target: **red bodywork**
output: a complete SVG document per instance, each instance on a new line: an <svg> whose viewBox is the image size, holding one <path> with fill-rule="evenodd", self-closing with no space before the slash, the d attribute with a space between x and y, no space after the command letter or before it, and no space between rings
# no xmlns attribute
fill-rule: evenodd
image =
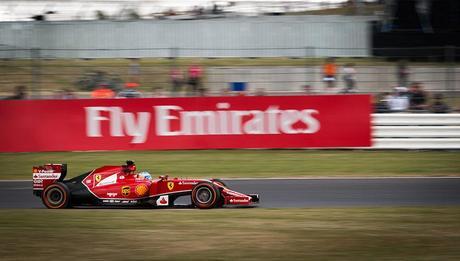
<svg viewBox="0 0 460 261"><path fill-rule="evenodd" d="M122 167L116 166L105 166L100 168L96 169L83 180L83 184L98 198L104 200L135 200L158 197L156 204L160 206L164 205L168 205L169 201L168 195L180 193L191 193L195 185L203 181L208 181L221 188L221 194L224 198L224 204L243 205L249 205L251 202L251 196L230 190L222 185L218 182L213 182L213 180L195 179L169 178L166 176L151 180L142 177L135 173L125 173Z"/></svg>
<svg viewBox="0 0 460 261"><path fill-rule="evenodd" d="M33 167L33 190L36 191L40 191L42 190L53 183L61 177L62 165L63 164L46 164L43 166Z"/></svg>
<svg viewBox="0 0 460 261"><path fill-rule="evenodd" d="M191 195L194 188L197 184L204 182L211 183L220 191L221 205L249 205L258 201L258 195L248 195L234 191L226 187L222 181L211 179L194 179L170 178L167 176L161 176L156 179L147 178L135 172L135 165L128 167L125 165L121 166L105 166L95 169L89 173L82 175L81 184L96 198L102 203L115 204L146 202L154 206L173 206L173 202L178 196ZM61 169L64 164L47 164L33 169L34 192L44 190L48 186L56 182L62 182L68 185L72 193L72 186L80 185L75 181L69 180L64 182L61 176Z"/></svg>

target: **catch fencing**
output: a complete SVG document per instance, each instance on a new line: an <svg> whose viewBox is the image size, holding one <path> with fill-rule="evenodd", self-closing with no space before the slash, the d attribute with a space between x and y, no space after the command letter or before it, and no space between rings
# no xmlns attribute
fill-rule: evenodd
<svg viewBox="0 0 460 261"><path fill-rule="evenodd" d="M25 85L33 98L47 97L63 89L71 89L75 91L90 91L100 84L106 84L115 89L122 89L123 83L133 79L140 83L140 90L147 92L160 92L169 95L172 90L170 70L178 67L184 77L180 89L184 92L190 87L187 83L187 71L190 65L196 64L202 67L204 73L200 85L211 94L220 94L234 82L245 82L249 93L262 92L273 94L304 92L306 88L313 93L337 93L345 87L344 68L348 63L353 63L356 70L354 91L362 93L377 93L389 91L403 83L407 87L413 81L421 82L425 90L433 92L443 92L455 96L460 90L460 68L455 61L460 54L460 48L446 46L426 49L423 56L420 55L422 49L417 49L418 56L380 57L357 58L351 54L347 58L343 57L336 60L337 70L335 89L327 88L323 80L322 66L326 59L317 56L318 51L331 48L311 48L307 47L291 48L234 49L216 50L202 48L203 56L192 58L186 56L187 49L175 48L165 49L166 58L150 58L132 59L129 53L142 52L143 49L111 49L127 59L57 59L46 56L46 49L30 49L0 48L2 54L23 51L28 54L28 59L18 59L10 58L0 59L0 96L9 94L16 85ZM269 50L277 53L276 57L266 57L214 58L205 56L209 52L231 53L241 55L241 51L256 50L261 53ZM404 83L399 79L398 70L403 62L407 76ZM72 50L63 49L59 52L72 52ZM94 49L93 51L106 51Z"/></svg>
<svg viewBox="0 0 460 261"><path fill-rule="evenodd" d="M218 19L171 20L99 21L70 21L8 22L0 23L0 45L19 48L12 52L0 52L0 58L28 58L27 50L37 48L41 50L41 57L54 59L91 58L125 58L198 57L305 57L305 48L322 48L315 50L315 55L320 57L335 56L345 57L354 56L365 57L371 54L371 25L369 21L375 17L364 16L261 16L259 17L230 17Z"/></svg>

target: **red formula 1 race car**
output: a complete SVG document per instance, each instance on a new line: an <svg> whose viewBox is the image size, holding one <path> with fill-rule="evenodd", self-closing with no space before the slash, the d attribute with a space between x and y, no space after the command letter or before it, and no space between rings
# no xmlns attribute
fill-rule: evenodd
<svg viewBox="0 0 460 261"><path fill-rule="evenodd" d="M126 165L118 166L104 166L68 180L64 180L67 173L67 164L47 164L43 166L33 167L33 193L42 199L45 206L53 209L77 206L110 206L117 207L121 206L152 207L173 207L176 199L183 196L191 196L191 207L206 209L220 207L227 205L240 205L247 206L259 202L259 196L255 194L244 194L231 190L221 181L217 179L192 179L170 178L161 175L158 179L153 179L149 173L145 172L137 173L135 163L127 160Z"/></svg>

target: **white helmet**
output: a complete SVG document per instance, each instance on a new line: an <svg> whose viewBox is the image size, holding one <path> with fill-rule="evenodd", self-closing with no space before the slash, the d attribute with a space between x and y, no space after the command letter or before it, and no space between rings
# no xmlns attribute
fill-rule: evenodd
<svg viewBox="0 0 460 261"><path fill-rule="evenodd" d="M144 171L137 174L141 177L144 177L144 179L152 180L152 178L151 174L146 171Z"/></svg>

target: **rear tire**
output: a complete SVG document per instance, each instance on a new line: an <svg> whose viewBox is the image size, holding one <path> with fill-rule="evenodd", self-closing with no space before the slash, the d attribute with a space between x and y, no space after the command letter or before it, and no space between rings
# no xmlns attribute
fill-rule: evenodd
<svg viewBox="0 0 460 261"><path fill-rule="evenodd" d="M46 187L42 194L42 200L44 204L47 208L54 209L60 209L69 207L70 203L70 192L68 188L65 184L58 182L56 182Z"/></svg>
<svg viewBox="0 0 460 261"><path fill-rule="evenodd" d="M193 203L197 208L204 209L208 209L216 207L220 201L221 196L219 190L216 186L211 183L207 182L201 182L196 185L192 191L192 193L191 198Z"/></svg>

